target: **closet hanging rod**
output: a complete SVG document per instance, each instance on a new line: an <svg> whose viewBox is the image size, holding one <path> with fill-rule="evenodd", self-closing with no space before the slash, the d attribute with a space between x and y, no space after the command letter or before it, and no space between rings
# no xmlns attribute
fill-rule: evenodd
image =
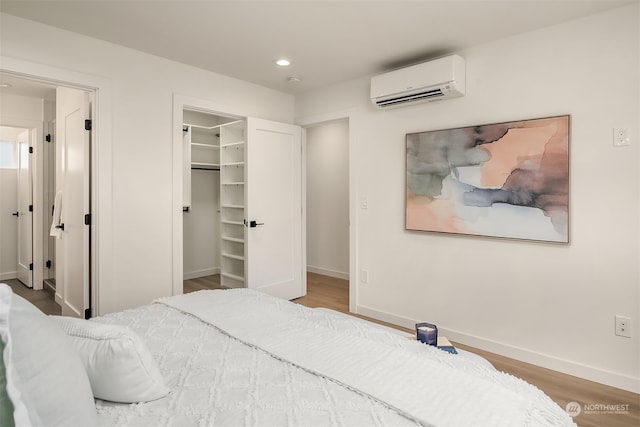
<svg viewBox="0 0 640 427"><path fill-rule="evenodd" d="M220 168L216 168L198 167L193 167L192 165L191 170L197 170L214 171L220 171Z"/></svg>
<svg viewBox="0 0 640 427"><path fill-rule="evenodd" d="M198 125L187 123L183 123L183 131L186 131L184 127L187 126L187 127L191 126L191 127L210 130L227 126L242 122L242 120L236 120L231 122L230 122L212 126L208 127L206 126Z"/></svg>

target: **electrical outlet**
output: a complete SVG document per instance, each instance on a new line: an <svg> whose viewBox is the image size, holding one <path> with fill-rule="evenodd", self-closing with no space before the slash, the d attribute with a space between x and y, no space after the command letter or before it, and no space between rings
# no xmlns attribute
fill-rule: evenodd
<svg viewBox="0 0 640 427"><path fill-rule="evenodd" d="M631 318L623 316L617 315L615 317L615 335L620 336L631 338Z"/></svg>
<svg viewBox="0 0 640 427"><path fill-rule="evenodd" d="M616 127L613 131L613 145L617 147L624 146L629 146L630 144L629 127Z"/></svg>

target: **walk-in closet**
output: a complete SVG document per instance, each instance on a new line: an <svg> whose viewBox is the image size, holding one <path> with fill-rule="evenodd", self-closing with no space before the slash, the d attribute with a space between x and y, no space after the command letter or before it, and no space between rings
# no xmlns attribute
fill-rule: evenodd
<svg viewBox="0 0 640 427"><path fill-rule="evenodd" d="M183 198L174 200L174 220L178 214L183 226L174 230L175 241L183 244L174 246L174 266L173 289L175 294L197 288L250 288L288 299L298 298L306 293L306 266L304 254L304 211L302 184L302 129L296 125L222 112L215 104L201 99L176 95L174 99L174 126L173 150L175 162L174 185L182 187Z"/></svg>
<svg viewBox="0 0 640 427"><path fill-rule="evenodd" d="M245 267L245 193L244 189L245 173L245 120L184 109L183 114L183 157L184 161L183 192L183 275L184 280L220 274L220 285L228 287L244 287Z"/></svg>

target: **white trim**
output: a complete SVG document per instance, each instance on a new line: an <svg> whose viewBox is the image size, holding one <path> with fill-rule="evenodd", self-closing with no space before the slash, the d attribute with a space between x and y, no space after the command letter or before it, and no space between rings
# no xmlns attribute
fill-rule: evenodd
<svg viewBox="0 0 640 427"><path fill-rule="evenodd" d="M307 294L308 290L307 276L306 272L308 271L307 260L307 178L307 164L306 160L307 156L307 136L306 129L300 126L301 148L301 165L300 174L301 184L300 188L301 196L301 257L302 268L301 277L303 293L303 296Z"/></svg>
<svg viewBox="0 0 640 427"><path fill-rule="evenodd" d="M43 290L43 272L44 268L43 243L44 232L42 219L44 212L42 200L43 200L43 157L43 133L44 123L41 119L36 126L29 129L29 144L33 149L33 156L30 160L31 190L32 222L31 227L32 231L31 242L32 249L31 260L32 267L31 284L33 290Z"/></svg>
<svg viewBox="0 0 640 427"><path fill-rule="evenodd" d="M183 138L182 134L183 112L185 105L186 99L180 95L174 93L173 100L172 139L172 157L173 161L172 166L172 274L172 295L178 295L183 293L184 268L183 263L183 175Z"/></svg>
<svg viewBox="0 0 640 427"><path fill-rule="evenodd" d="M0 55L0 71L17 75L21 77L93 92L94 96L93 110L92 151L92 227L91 246L92 256L91 263L92 285L91 294L93 311L92 315L96 316L111 311L115 304L116 295L109 294L109 286L101 287L99 283L112 284L114 279L113 256L113 245L112 144L112 95L111 82L106 78L10 57Z"/></svg>
<svg viewBox="0 0 640 427"><path fill-rule="evenodd" d="M452 341L497 354L520 361L599 383L618 388L635 393L640 393L640 378L610 371L545 354L514 346L477 336L438 326L438 329ZM358 305L356 313L410 329L414 329L418 320L374 309L366 306Z"/></svg>
<svg viewBox="0 0 640 427"><path fill-rule="evenodd" d="M351 118L357 110L354 108L349 108L326 113L318 114L310 116L296 117L296 124L303 127L308 128L319 125Z"/></svg>
<svg viewBox="0 0 640 427"><path fill-rule="evenodd" d="M33 265L32 278L32 288L35 290L43 290L44 264L44 236L46 232L43 222L45 209L43 201L44 199L44 190L43 186L44 182L44 121L39 121L39 125L34 128L30 129L30 144L33 148L33 156L31 165L32 193L32 204L33 208L32 213L32 261ZM42 105L44 109L44 100Z"/></svg>
<svg viewBox="0 0 640 427"><path fill-rule="evenodd" d="M183 122L183 126L187 126L200 129L212 130L215 129L220 129L220 128L236 124L242 122L242 120L235 120L233 121L221 124L210 126L205 126L199 125ZM192 143L192 145L210 146L212 145L206 144L198 144ZM235 143L238 144L240 143Z"/></svg>
<svg viewBox="0 0 640 427"><path fill-rule="evenodd" d="M48 134L55 136L55 130L51 130L55 125L55 119L47 121L48 116L44 115L44 121L41 156L42 158L42 196L41 198L43 206L41 222L43 229L42 242L41 240L43 261L52 259L49 248L49 231L51 223L48 213L50 208L54 204L55 192L52 194L48 192L49 182L50 162L53 160L55 148L53 144L48 143L44 141L44 136ZM44 265L42 276L43 282L54 277L47 277L52 272ZM45 105L50 101L44 100Z"/></svg>
<svg viewBox="0 0 640 427"><path fill-rule="evenodd" d="M17 271L10 271L12 272L8 272L0 273L0 280L4 280L17 279Z"/></svg>
<svg viewBox="0 0 640 427"><path fill-rule="evenodd" d="M185 272L183 275L183 280L188 280L213 275L220 274L220 269L221 268L217 267L216 268L212 268L200 270L189 272Z"/></svg>
<svg viewBox="0 0 640 427"><path fill-rule="evenodd" d="M313 273L331 277L345 280L349 280L349 272L342 272L313 266L307 265L307 271Z"/></svg>

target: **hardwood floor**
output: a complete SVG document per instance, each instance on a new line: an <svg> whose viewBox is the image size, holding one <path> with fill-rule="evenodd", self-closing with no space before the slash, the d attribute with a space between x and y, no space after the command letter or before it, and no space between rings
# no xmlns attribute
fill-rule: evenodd
<svg viewBox="0 0 640 427"><path fill-rule="evenodd" d="M522 362L492 353L469 347L458 343L453 343L458 347L480 355L491 362L497 369L523 379L541 389L563 408L570 402L576 402L581 405L581 413L573 419L581 427L640 427L640 395L614 388ZM325 307L348 314L348 284L345 280L309 273L308 278L307 295L293 301L309 307ZM11 286L15 293L27 299L47 314L60 314L60 308L46 291L34 291L26 287L16 280L5 281ZM221 289L219 275L184 281L184 293L206 289ZM362 316L356 316L411 333L414 331ZM605 405L616 405L626 413L610 413Z"/></svg>
<svg viewBox="0 0 640 427"><path fill-rule="evenodd" d="M218 274L183 281L183 293L188 293L197 291L201 290L214 289L226 289L220 283L220 275Z"/></svg>
<svg viewBox="0 0 640 427"><path fill-rule="evenodd" d="M2 282L9 285L14 293L28 300L46 314L59 315L61 314L61 307L55 301L53 296L45 290L34 290L27 287L18 280L16 279L9 279Z"/></svg>
<svg viewBox="0 0 640 427"><path fill-rule="evenodd" d="M557 372L457 343L453 343L455 346L477 354L488 360L499 370L520 378L534 385L543 391L564 409L570 401L581 404L581 413L573 419L581 427L640 427L640 395ZM348 283L344 280L308 273L307 278L307 295L293 301L309 307L325 307L348 314ZM628 408L627 413L607 413L606 405L620 405L623 410ZM415 331L365 317L366 316L355 316L411 333Z"/></svg>

